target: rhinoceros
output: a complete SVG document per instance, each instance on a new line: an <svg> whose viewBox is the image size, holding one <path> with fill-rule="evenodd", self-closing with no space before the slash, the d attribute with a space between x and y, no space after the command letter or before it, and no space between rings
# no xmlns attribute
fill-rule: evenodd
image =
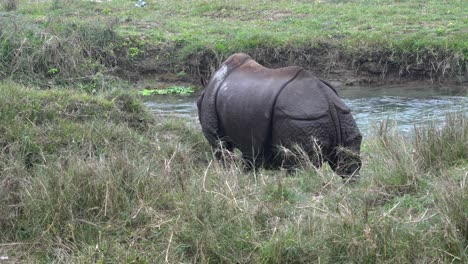
<svg viewBox="0 0 468 264"><path fill-rule="evenodd" d="M298 146L314 161L314 165L320 167L325 160L337 174L344 178L357 176L361 167L360 150L362 136L349 109L339 97L336 90L328 83L315 77L311 72L301 67L294 66L275 69L270 69L259 64L246 54L238 53L230 56L210 78L197 102L200 123L205 137L214 149L224 148L231 152L235 147L241 151L243 159L250 164L268 165L276 168L281 166L292 168L297 160L285 154L284 150L293 149Z"/></svg>

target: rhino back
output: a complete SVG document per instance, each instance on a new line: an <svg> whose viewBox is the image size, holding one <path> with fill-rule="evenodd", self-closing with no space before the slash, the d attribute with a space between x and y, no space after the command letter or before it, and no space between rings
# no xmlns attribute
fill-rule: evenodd
<svg viewBox="0 0 468 264"><path fill-rule="evenodd" d="M232 72L223 82L219 89L216 102L216 106L223 135L227 136L242 152L245 157L250 158L261 157L264 155L265 145L269 140L271 136L271 125L272 111L277 97L283 87L292 80L301 69L298 67L290 67L273 70L264 67L252 60L249 60Z"/></svg>
<svg viewBox="0 0 468 264"><path fill-rule="evenodd" d="M272 145L281 145L290 148L296 143L300 143L305 150L310 150L314 147L312 137L318 140L321 145L326 148L331 146L335 143L337 134L337 129L330 110L333 105L334 96L336 96L335 92L327 87L322 82L307 71L303 71L298 75L296 79L288 84L279 95L274 110Z"/></svg>

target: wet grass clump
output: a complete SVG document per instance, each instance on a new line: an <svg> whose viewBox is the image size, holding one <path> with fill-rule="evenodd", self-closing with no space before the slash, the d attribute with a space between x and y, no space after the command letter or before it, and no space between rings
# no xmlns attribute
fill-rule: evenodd
<svg viewBox="0 0 468 264"><path fill-rule="evenodd" d="M227 156L228 163L222 164L216 161L198 126L185 119L152 117L133 95L118 90L94 95L54 89L43 91L5 82L0 85L0 212L0 254L15 262L56 262L60 263L91 262L134 262L271 263L350 262L365 263L466 262L468 258L466 251L467 237L466 156L458 156L458 161L427 159L425 164L420 161L432 147L421 147L420 135L413 138L403 137L389 127L364 141L362 179L352 184L344 182L326 166L317 170L306 158L295 172L264 170L246 171L238 153ZM467 124L465 115L456 115L435 133L429 133L424 142L438 142L442 137L466 143L466 135L459 124ZM450 141L434 150L440 153L450 153L453 147Z"/></svg>

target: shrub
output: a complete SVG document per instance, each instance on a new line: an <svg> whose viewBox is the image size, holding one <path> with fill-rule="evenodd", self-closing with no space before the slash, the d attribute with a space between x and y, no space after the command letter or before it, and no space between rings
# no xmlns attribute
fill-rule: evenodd
<svg viewBox="0 0 468 264"><path fill-rule="evenodd" d="M85 86L84 90L91 92L101 89L103 83L112 86L116 82L105 81L96 74L116 64L117 57L115 52L119 42L119 38L112 28L112 22L91 21L80 24L71 23L65 26L62 21L57 21L52 18L42 24L33 24L18 16L0 17L0 78L11 78L18 82L38 85L42 87L49 87L53 85L66 85L79 83Z"/></svg>

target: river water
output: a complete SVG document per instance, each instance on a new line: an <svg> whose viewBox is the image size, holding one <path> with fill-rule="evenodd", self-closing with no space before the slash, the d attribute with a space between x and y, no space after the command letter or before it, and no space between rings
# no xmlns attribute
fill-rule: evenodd
<svg viewBox="0 0 468 264"><path fill-rule="evenodd" d="M411 131L414 125L418 125L433 122L443 124L446 114L453 112L459 112L468 113L468 86L403 86L381 86L377 87L361 86L339 87L338 92L346 104L350 107L360 129L363 134L367 135L381 122L387 120L391 120L399 131L406 133ZM156 115L169 116L177 116L186 118L192 121L197 121L197 113L196 102L198 95L191 96L157 96L146 98L146 104Z"/></svg>

